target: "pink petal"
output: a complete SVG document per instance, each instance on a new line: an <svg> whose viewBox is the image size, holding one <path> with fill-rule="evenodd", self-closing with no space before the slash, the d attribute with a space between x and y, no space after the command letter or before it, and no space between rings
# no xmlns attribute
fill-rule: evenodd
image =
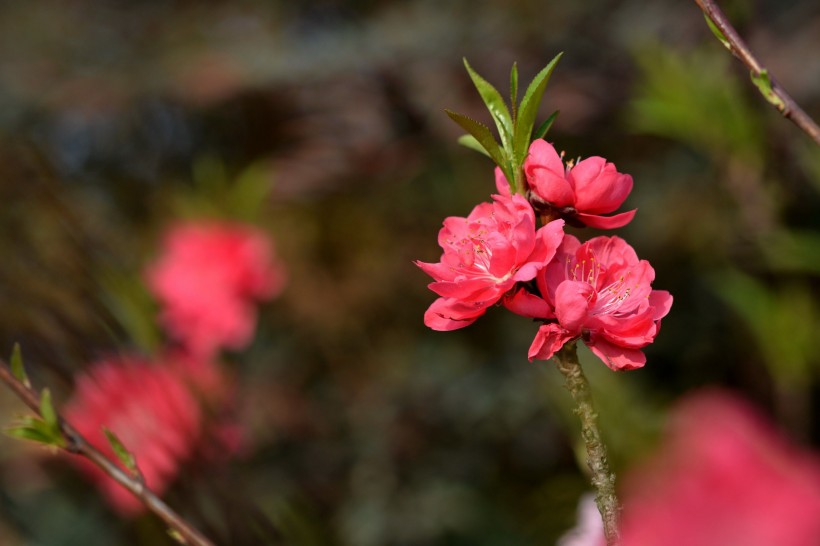
<svg viewBox="0 0 820 546"><path fill-rule="evenodd" d="M530 361L535 359L540 360L548 360L569 341L576 337L568 332L559 325L555 323L547 323L540 327L532 344L528 352L528 357Z"/></svg>
<svg viewBox="0 0 820 546"><path fill-rule="evenodd" d="M450 298L439 298L433 302L425 313L424 318L425 325L434 330L441 331L449 331L459 329L467 326L471 324L485 312L487 306L480 306L466 305L457 300Z"/></svg>
<svg viewBox="0 0 820 546"><path fill-rule="evenodd" d="M597 356L610 368L615 371L628 370L640 368L645 365L646 358L643 352L639 350L620 347L605 340L599 337L596 337L586 343L593 353Z"/></svg>
<svg viewBox="0 0 820 546"><path fill-rule="evenodd" d="M555 220L542 227L536 232L535 246L531 254L527 259L527 264L521 268L515 278L518 281L528 281L534 278L538 270L547 265L554 257L564 238L564 220ZM529 269L524 269L530 265Z"/></svg>
<svg viewBox="0 0 820 546"><path fill-rule="evenodd" d="M551 307L546 301L523 288L521 288L512 295L506 296L502 301L505 307L512 312L525 317L544 319L554 318L554 313Z"/></svg>
<svg viewBox="0 0 820 546"><path fill-rule="evenodd" d="M653 320L659 320L668 314L671 308L673 297L668 291L658 290L654 290L650 293L649 300L650 306L653 310Z"/></svg>
<svg viewBox="0 0 820 546"><path fill-rule="evenodd" d="M592 286L586 282L574 281L565 281L557 287L555 294L555 312L561 326L570 332L579 333L587 320L590 301L590 296L595 293Z"/></svg>
<svg viewBox="0 0 820 546"><path fill-rule="evenodd" d="M635 216L637 209L633 210L611 216L603 216L583 213L579 213L575 216L587 226L596 229L613 229L622 227L628 224Z"/></svg>
<svg viewBox="0 0 820 546"><path fill-rule="evenodd" d="M499 167L495 167L495 179L496 187L498 191L502 196L511 197L511 192L510 185L503 173L503 171Z"/></svg>
<svg viewBox="0 0 820 546"><path fill-rule="evenodd" d="M545 201L557 207L570 206L574 204L575 192L570 182L566 179L564 164L552 145L540 139L533 142L530 147L528 156L523 167L531 190Z"/></svg>
<svg viewBox="0 0 820 546"><path fill-rule="evenodd" d="M572 168L567 175L575 190L575 205L577 210L592 214L611 212L619 207L630 193L633 185L632 177L625 174L618 173L614 165L607 162L604 158L595 156L585 159Z"/></svg>

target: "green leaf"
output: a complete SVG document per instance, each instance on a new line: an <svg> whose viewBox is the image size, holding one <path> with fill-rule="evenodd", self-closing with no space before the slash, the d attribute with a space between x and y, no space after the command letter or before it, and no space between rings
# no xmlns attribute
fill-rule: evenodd
<svg viewBox="0 0 820 546"><path fill-rule="evenodd" d="M45 423L54 430L59 431L59 425L56 413L53 406L50 392L48 388L44 388L41 394L40 403L40 413Z"/></svg>
<svg viewBox="0 0 820 546"><path fill-rule="evenodd" d="M29 440L48 445L59 447L65 447L65 441L60 430L53 427L43 420L29 416L20 419L18 424L5 430L6 434L12 437Z"/></svg>
<svg viewBox="0 0 820 546"><path fill-rule="evenodd" d="M40 429L40 428L20 426L6 429L5 432L8 436L19 439L24 439L48 445L57 445L53 437L46 431Z"/></svg>
<svg viewBox="0 0 820 546"><path fill-rule="evenodd" d="M103 431L109 443L120 462L134 475L138 475L139 473L134 455L127 449L119 439L114 432L103 426Z"/></svg>
<svg viewBox="0 0 820 546"><path fill-rule="evenodd" d="M27 388L31 388L31 384L25 371L19 343L14 343L13 349L10 360L10 365L13 376L25 385Z"/></svg>
<svg viewBox="0 0 820 546"><path fill-rule="evenodd" d="M556 119L560 111L558 109L546 119L538 128L534 133L532 139L533 140L544 138L544 137L549 130Z"/></svg>
<svg viewBox="0 0 820 546"><path fill-rule="evenodd" d="M769 103L776 107L781 113L785 108L785 102L773 91L771 79L766 69L762 69L759 74L755 74L754 71L750 72L750 76L752 81Z"/></svg>
<svg viewBox="0 0 820 546"><path fill-rule="evenodd" d="M723 33L706 13L704 13L704 17L708 26L717 39L728 49L731 50L731 45L728 40Z"/></svg>
<svg viewBox="0 0 820 546"><path fill-rule="evenodd" d="M513 63L511 70L510 79L510 101L512 113L513 123L513 127L515 127L515 122L517 115L518 86L518 74L517 63Z"/></svg>
<svg viewBox="0 0 820 546"><path fill-rule="evenodd" d="M503 147L509 150L513 135L513 126L511 117L509 111L500 94L493 86L473 70L465 58L464 64L475 86L492 116L496 124Z"/></svg>
<svg viewBox="0 0 820 546"><path fill-rule="evenodd" d="M466 134L459 137L457 141L460 144L466 147L481 153L490 159L490 156L486 149L471 135Z"/></svg>
<svg viewBox="0 0 820 546"><path fill-rule="evenodd" d="M494 139L488 127L466 116L453 112L449 110L445 110L448 116L452 119L476 139L479 144L485 149L493 161L507 173L505 169L506 162L503 152Z"/></svg>
<svg viewBox="0 0 820 546"><path fill-rule="evenodd" d="M513 148L514 164L513 168L518 168L522 165L530 144L533 125L541 102L542 97L552 72L563 53L559 53L549 64L536 75L529 85L522 100L517 114Z"/></svg>

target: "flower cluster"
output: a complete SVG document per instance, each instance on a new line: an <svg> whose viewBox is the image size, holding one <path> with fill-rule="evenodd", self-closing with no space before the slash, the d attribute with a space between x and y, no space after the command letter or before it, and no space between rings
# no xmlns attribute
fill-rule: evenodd
<svg viewBox="0 0 820 546"><path fill-rule="evenodd" d="M566 166L552 145L541 139L533 141L523 167L526 197L513 193L500 169L495 169L498 194L492 196L493 202L477 205L468 217L448 217L438 236L443 252L439 263L415 263L435 280L428 287L440 296L425 313L425 324L435 330L454 330L470 324L498 302L514 313L543 322L528 352L529 359L549 359L568 342L580 339L612 370L626 370L644 366L645 357L641 349L653 341L659 330L661 320L669 311L673 298L668 292L652 289L655 272L647 261L639 259L632 247L619 237L596 237L583 243L563 231L565 224L601 228L621 227L633 219L636 210L602 217L621 206L633 187L632 177L618 172L613 164L600 157L591 157ZM536 218L545 225L537 228Z"/></svg>
<svg viewBox="0 0 820 546"><path fill-rule="evenodd" d="M244 432L231 416L236 401L232 378L218 363L218 351L224 348L241 349L251 341L257 316L253 300L269 299L281 291L285 278L282 266L275 258L271 241L263 232L249 226L233 223L189 222L171 226L164 238L161 255L145 272L148 287L160 303L160 321L175 344L151 358L137 355L107 357L94 364L76 379L76 388L65 409L65 416L89 442L115 460L114 453L103 433L103 426L113 431L134 458L146 485L158 494L162 494L176 475L181 465L195 454L212 462L234 455L245 447ZM142 510L142 503L95 466L78 457L76 463L98 486L116 511L125 516L134 516Z"/></svg>

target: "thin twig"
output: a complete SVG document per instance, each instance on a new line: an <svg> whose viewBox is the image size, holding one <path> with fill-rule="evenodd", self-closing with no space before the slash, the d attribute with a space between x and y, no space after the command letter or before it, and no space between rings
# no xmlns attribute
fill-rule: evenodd
<svg viewBox="0 0 820 546"><path fill-rule="evenodd" d="M580 417L583 438L587 453L587 463L592 474L592 483L596 490L596 503L603 520L605 537L608 546L617 546L619 542L618 522L620 511L620 506L615 489L615 476L609 468L606 447L602 439L597 422L597 414L594 408L589 384L578 361L575 342L565 345L555 356L558 369L565 377L567 387L571 394L576 405L575 413Z"/></svg>
<svg viewBox="0 0 820 546"><path fill-rule="evenodd" d="M695 0L704 14L719 30L725 39L724 45L729 49L731 53L747 66L752 74L753 80L758 81L764 80L766 89L758 87L766 99L786 118L794 123L820 145L820 127L792 98L775 80L756 58L720 9L712 0Z"/></svg>
<svg viewBox="0 0 820 546"><path fill-rule="evenodd" d="M58 419L61 430L66 440L65 450L85 457L96 465L113 479L131 492L143 502L146 507L160 518L190 546L214 546L214 544L166 504L137 477L131 476L125 472L115 463L81 436L74 427L58 414ZM27 387L14 376L6 363L0 359L0 378L33 412L42 417L39 398L35 390Z"/></svg>

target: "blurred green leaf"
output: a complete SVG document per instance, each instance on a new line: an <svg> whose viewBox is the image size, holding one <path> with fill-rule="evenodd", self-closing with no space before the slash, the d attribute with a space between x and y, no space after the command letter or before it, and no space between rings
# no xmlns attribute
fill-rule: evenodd
<svg viewBox="0 0 820 546"><path fill-rule="evenodd" d="M59 425L57 416L53 406L50 390L48 388L44 388L41 394L40 401L40 412L45 423L54 429L59 431Z"/></svg>
<svg viewBox="0 0 820 546"><path fill-rule="evenodd" d="M495 87L474 71L465 58L464 65L481 97L496 123L503 148L510 150L510 146L513 136L513 123L508 109L502 97Z"/></svg>
<svg viewBox="0 0 820 546"><path fill-rule="evenodd" d="M738 315L754 335L756 343L763 354L765 363L773 377L780 383L791 384L808 383L810 379L814 341L819 323L810 290L798 284L790 284L781 288L769 287L750 276L735 270L726 270L712 280L718 294Z"/></svg>
<svg viewBox="0 0 820 546"><path fill-rule="evenodd" d="M563 53L558 53L547 66L538 73L528 86L520 105L515 122L515 131L513 147L513 161L516 168L522 165L528 151L535 119L539 109L543 95L552 72Z"/></svg>
<svg viewBox="0 0 820 546"><path fill-rule="evenodd" d="M533 135L533 140L541 139L544 138L558 116L560 111L558 109L546 119L538 128Z"/></svg>
<svg viewBox="0 0 820 546"><path fill-rule="evenodd" d="M136 464L136 460L132 452L127 449L113 431L103 426L103 431L109 443L120 462L134 475L139 475L139 471Z"/></svg>
<svg viewBox="0 0 820 546"><path fill-rule="evenodd" d="M706 21L707 25L715 36L727 49L731 50L731 45L723 33L705 12L704 17Z"/></svg>
<svg viewBox="0 0 820 546"><path fill-rule="evenodd" d="M759 238L759 247L771 269L781 272L802 273L820 275L820 234L814 231L800 230L790 230L781 229L772 231Z"/></svg>
<svg viewBox="0 0 820 546"><path fill-rule="evenodd" d="M10 359L10 366L13 376L24 384L27 388L31 388L31 384L26 374L19 343L15 343L12 352Z"/></svg>
<svg viewBox="0 0 820 546"><path fill-rule="evenodd" d="M483 154L490 159L490 156L486 149L471 135L465 134L458 138L457 142L462 145L468 148Z"/></svg>
<svg viewBox="0 0 820 546"><path fill-rule="evenodd" d="M738 156L748 165L759 165L764 157L765 136L760 115L749 103L738 80L729 74L728 65L732 58L712 48L682 54L656 42L645 46L636 52L635 56L641 72L629 113L628 123L636 130L678 140L704 153L716 162L725 163L727 154Z"/></svg>
<svg viewBox="0 0 820 546"><path fill-rule="evenodd" d="M781 113L785 108L785 102L773 91L771 79L766 69L763 69L758 75L753 72L750 72L750 78L755 85L768 102L777 108Z"/></svg>
<svg viewBox="0 0 820 546"><path fill-rule="evenodd" d="M33 441L47 445L61 447L65 447L65 440L58 426L53 426L43 419L27 416L20 419L18 424L12 426L6 429L5 433L11 437Z"/></svg>
<svg viewBox="0 0 820 546"><path fill-rule="evenodd" d="M100 276L100 283L103 288L103 300L111 313L117 320L127 334L129 343L134 343L141 348L149 352L157 348L160 344L161 336L156 319L156 305L142 280L136 275L109 270L104 272Z"/></svg>

